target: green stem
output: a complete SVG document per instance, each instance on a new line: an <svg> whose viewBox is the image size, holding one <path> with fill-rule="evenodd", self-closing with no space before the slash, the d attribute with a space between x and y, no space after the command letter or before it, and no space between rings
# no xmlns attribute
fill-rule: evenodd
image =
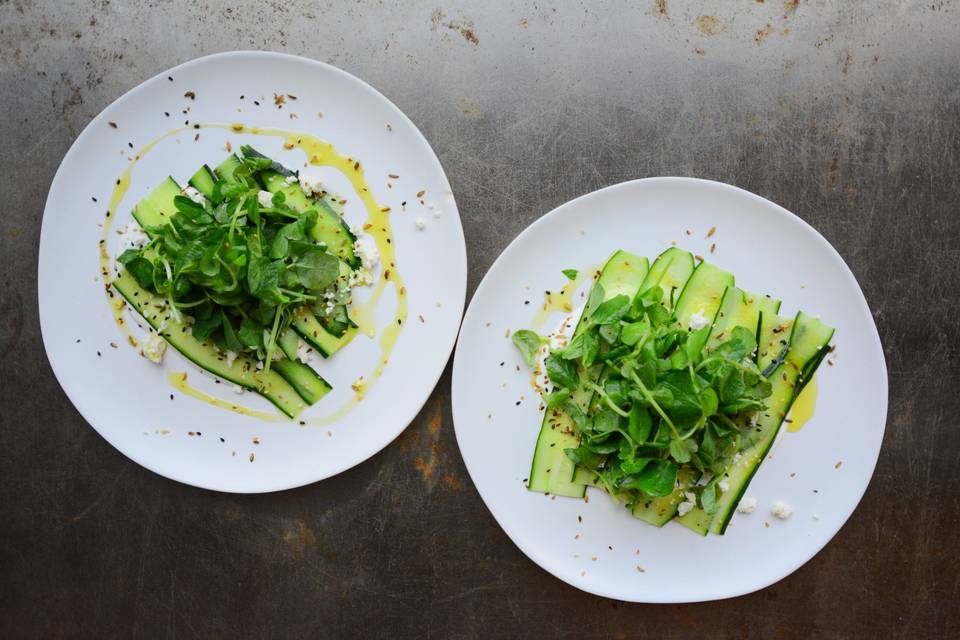
<svg viewBox="0 0 960 640"><path fill-rule="evenodd" d="M679 438L679 433L677 429L670 419L653 397L650 392L638 377L635 372L631 371L629 373L631 378L639 388L647 401L668 425L670 428L675 438Z"/></svg>
<svg viewBox="0 0 960 640"><path fill-rule="evenodd" d="M629 417L629 413L620 408L599 385L592 382L588 383L591 388L605 400L608 405L614 412L623 417Z"/></svg>

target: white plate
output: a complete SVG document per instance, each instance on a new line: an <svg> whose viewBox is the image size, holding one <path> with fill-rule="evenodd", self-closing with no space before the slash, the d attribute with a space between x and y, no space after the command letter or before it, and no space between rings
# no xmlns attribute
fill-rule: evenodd
<svg viewBox="0 0 960 640"><path fill-rule="evenodd" d="M364 82L329 65L294 56L257 52L235 52L201 58L157 75L118 99L91 122L67 153L52 183L43 218L39 265L40 320L46 351L58 380L83 417L123 454L159 474L196 486L225 491L260 492L295 487L331 476L363 461L391 442L415 417L436 384L453 347L463 308L466 278L465 244L457 209L440 163L421 134L396 106ZM299 427L297 422L275 423L230 412L176 392L167 382L167 371L189 371L191 384L220 397L256 409L277 413L266 401L249 392L237 397L227 385L215 384L170 349L162 367L151 364L123 342L98 280L98 242L110 193L134 150L185 122L230 123L304 131L331 141L340 152L360 160L377 201L391 207L398 266L408 291L410 321L402 331L383 376L354 410L327 427ZM227 130L206 128L165 139L136 164L128 193L116 211L115 229L131 219L132 206L169 173L183 184L201 163L214 165L227 155L223 144L248 142L294 169L304 164L303 152L283 150L281 138L239 135ZM374 369L379 357L378 341L359 337L334 357L316 365L335 390L303 414L308 418L329 414L352 396L351 382ZM366 218L354 193L331 173L329 185L348 200L346 218L353 223ZM392 320L397 298L388 285L377 312L378 327ZM274 93L296 95L279 108L274 102ZM116 256L118 235L111 233L109 251ZM428 221L424 231L414 225L419 215ZM423 206L415 194L425 189Z"/></svg>
<svg viewBox="0 0 960 640"><path fill-rule="evenodd" d="M480 284L465 317L454 361L452 400L457 439L469 473L494 517L521 550L548 572L585 591L622 600L644 602L702 601L736 596L767 586L794 571L822 548L852 514L872 475L884 432L887 402L886 366L875 325L858 284L840 256L814 229L786 210L758 196L725 184L685 178L654 178L616 185L573 200L533 223L504 251ZM561 268L590 269L620 248L653 258L673 242L734 273L739 287L781 298L787 316L799 309L820 315L835 328L836 365L823 365L817 375L819 392L815 415L800 432L783 434L746 492L760 500L753 515L735 515L726 535L701 538L675 522L659 529L637 520L597 490L588 490L589 502L528 492L524 487L541 421L527 368L504 331L529 327L546 290L559 288L565 281ZM769 514L770 503L780 498L796 510L783 522ZM556 328L563 314L555 314L543 330Z"/></svg>

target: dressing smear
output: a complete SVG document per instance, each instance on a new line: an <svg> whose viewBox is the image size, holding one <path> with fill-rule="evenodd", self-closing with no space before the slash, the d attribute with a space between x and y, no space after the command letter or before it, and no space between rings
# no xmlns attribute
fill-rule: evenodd
<svg viewBox="0 0 960 640"><path fill-rule="evenodd" d="M545 292L542 305L533 318L532 322L534 329L540 329L551 315L556 312L571 313L577 304L573 297L576 292L585 282L589 281L595 272L596 268L586 270L580 270L574 280L568 280L559 291L552 291Z"/></svg>
<svg viewBox="0 0 960 640"><path fill-rule="evenodd" d="M803 427L813 416L818 392L816 376L815 375L803 389L792 405L789 416L790 422L787 423L787 432L799 432Z"/></svg>
<svg viewBox="0 0 960 640"><path fill-rule="evenodd" d="M338 409L329 415L303 420L306 424L321 425L336 422L358 404L381 377L408 317L408 296L402 277L398 269L389 207L381 206L374 197L359 161L338 152L331 143L310 134L273 128L250 127L240 123L228 124L210 123L176 128L158 137L141 148L117 181L103 225L103 234L100 243L100 273L115 321L128 342L137 347L137 341L130 331L123 316L125 305L122 298L110 286L113 273L112 260L107 250L108 239L118 207L129 189L132 170L138 161L160 142L181 132L198 128L219 128L242 134L283 138L285 150L300 149L306 154L309 165L334 168L347 178L366 210L367 217L362 227L374 240L381 259L382 271L367 301L351 305L350 315L362 334L373 340L377 336L376 313L379 303L388 284L393 287L397 302L395 316L379 333L380 354L378 363L373 371L362 376L363 384L353 385L354 395ZM266 420L287 421L280 416L245 408L206 394L190 386L185 373L171 373L167 376L170 384L187 395L224 409Z"/></svg>

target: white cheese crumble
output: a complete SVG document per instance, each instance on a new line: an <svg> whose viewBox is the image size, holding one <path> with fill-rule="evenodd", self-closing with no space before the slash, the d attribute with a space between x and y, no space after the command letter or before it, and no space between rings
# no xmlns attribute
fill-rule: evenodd
<svg viewBox="0 0 960 640"><path fill-rule="evenodd" d="M225 351L226 362L228 367L232 367L233 363L238 355L236 352L230 351Z"/></svg>
<svg viewBox="0 0 960 640"><path fill-rule="evenodd" d="M167 347L166 341L159 334L151 334L149 338L141 343L140 353L149 360L160 365L164 357Z"/></svg>
<svg viewBox="0 0 960 640"><path fill-rule="evenodd" d="M314 353L313 349L302 340L299 340L297 350L297 359L304 363L308 363L313 360Z"/></svg>
<svg viewBox="0 0 960 640"><path fill-rule="evenodd" d="M691 492L684 492L685 501L681 502L678 506L678 514L682 517L691 511L696 505L696 495Z"/></svg>
<svg viewBox="0 0 960 640"><path fill-rule="evenodd" d="M689 317L688 326L691 331L697 331L709 325L709 321L703 314L703 310L701 309L694 313Z"/></svg>
<svg viewBox="0 0 960 640"><path fill-rule="evenodd" d="M721 491L725 493L730 490L730 486L729 481L726 477L718 482L718 486Z"/></svg>
<svg viewBox="0 0 960 640"><path fill-rule="evenodd" d="M755 509L757 504L757 498L753 497L746 497L741 500L736 509L738 513L744 514L748 514L752 513Z"/></svg>
<svg viewBox="0 0 960 640"><path fill-rule="evenodd" d="M788 504L782 501L778 500L771 505L771 513L776 517L783 520L789 518L793 511L792 507Z"/></svg>
<svg viewBox="0 0 960 640"><path fill-rule="evenodd" d="M423 230L426 228L427 224L426 220L422 217L417 217L415 221L416 228L419 230Z"/></svg>
<svg viewBox="0 0 960 640"><path fill-rule="evenodd" d="M201 204L205 203L205 197L197 190L191 186L187 185L182 190L183 194L189 198L196 203Z"/></svg>
<svg viewBox="0 0 960 640"><path fill-rule="evenodd" d="M298 180L302 189L309 195L320 195L324 190L323 185L318 175L302 171L298 175Z"/></svg>
<svg viewBox="0 0 960 640"><path fill-rule="evenodd" d="M140 226L136 222L130 221L120 231L120 254L129 249L141 249L149 240L149 238Z"/></svg>
<svg viewBox="0 0 960 640"><path fill-rule="evenodd" d="M237 394L243 394L244 392L244 388L238 384L234 384L233 387L233 391Z"/></svg>
<svg viewBox="0 0 960 640"><path fill-rule="evenodd" d="M287 185L293 184L298 182L298 177L295 175L291 175L286 177L285 182Z"/></svg>
<svg viewBox="0 0 960 640"><path fill-rule="evenodd" d="M368 286L373 284L373 274L367 269L363 267L355 271L351 272L348 282L350 287L359 286Z"/></svg>
<svg viewBox="0 0 960 640"><path fill-rule="evenodd" d="M273 206L273 194L267 191L261 190L258 194L258 202L260 206L265 208L269 208Z"/></svg>
<svg viewBox="0 0 960 640"><path fill-rule="evenodd" d="M379 262L380 258L378 250L374 241L370 238L366 236L358 236L355 246L355 252L360 257L363 268L369 271L374 269Z"/></svg>

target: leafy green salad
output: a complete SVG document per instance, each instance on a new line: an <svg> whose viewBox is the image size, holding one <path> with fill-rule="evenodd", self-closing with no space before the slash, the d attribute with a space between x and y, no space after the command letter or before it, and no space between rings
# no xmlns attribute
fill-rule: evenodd
<svg viewBox="0 0 960 640"><path fill-rule="evenodd" d="M238 385L261 393L291 417L327 393L331 386L306 364L312 352L326 358L348 343L357 329L348 312L353 287L371 283L377 257L375 245L364 243L343 221L340 200L323 190L318 181L300 176L246 145L214 169L202 166L182 189L171 176L139 203L133 213L145 236L129 245L116 259L122 268L112 286L149 321L156 334L203 368Z"/></svg>
<svg viewBox="0 0 960 640"><path fill-rule="evenodd" d="M545 375L544 417L527 486L533 491L583 498L586 486L599 487L641 519L659 527L674 518L698 533L723 533L746 488L769 449L796 396L813 375L828 349L834 330L803 311L792 317L778 316L780 301L736 288L733 275L674 247L649 264L646 258L618 250L596 275L585 309L572 335L560 348L547 348L550 341L529 330L518 330L511 337L529 364Z"/></svg>

